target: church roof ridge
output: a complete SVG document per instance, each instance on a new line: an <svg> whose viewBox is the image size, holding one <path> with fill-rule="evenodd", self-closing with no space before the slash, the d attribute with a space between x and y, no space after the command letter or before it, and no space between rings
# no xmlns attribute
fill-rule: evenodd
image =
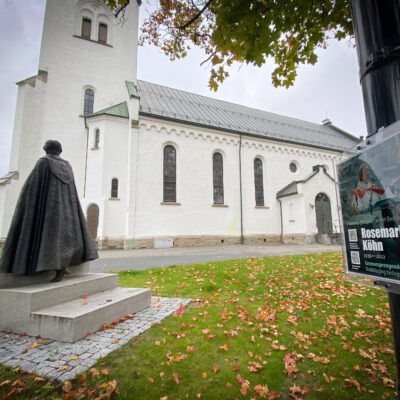
<svg viewBox="0 0 400 400"><path fill-rule="evenodd" d="M359 140L348 133L331 125L319 124L274 113L189 92L141 80L137 80L140 99L140 114L170 120L236 133L322 148L343 151L355 145Z"/></svg>

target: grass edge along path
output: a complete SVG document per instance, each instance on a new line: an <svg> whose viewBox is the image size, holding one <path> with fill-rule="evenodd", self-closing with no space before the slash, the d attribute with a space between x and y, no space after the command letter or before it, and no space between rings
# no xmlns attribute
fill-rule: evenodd
<svg viewBox="0 0 400 400"><path fill-rule="evenodd" d="M254 258L119 273L120 286L150 287L154 296L194 298L191 306L178 310L175 314L98 362L91 370L72 381L60 385L46 381L35 381L35 377L14 372L4 367L0 367L0 398L5 398L14 388L23 389L8 398L80 398L163 399L283 399L394 399L395 369L390 316L386 292L344 281L341 253L325 253L309 255Z"/></svg>

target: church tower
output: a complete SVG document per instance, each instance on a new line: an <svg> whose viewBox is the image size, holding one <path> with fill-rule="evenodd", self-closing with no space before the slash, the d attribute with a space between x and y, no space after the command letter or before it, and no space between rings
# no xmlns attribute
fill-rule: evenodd
<svg viewBox="0 0 400 400"><path fill-rule="evenodd" d="M112 109L116 105L125 104L128 120L137 107L131 107L136 79L138 23L138 7L135 0L127 7L124 22L117 21L109 9L98 0L47 0L43 29L39 66L37 75L18 82L18 92L9 172L0 182L0 240L6 236L21 186L32 169L37 159L43 155L42 146L47 139L55 139L61 141L63 148L63 157L72 164L79 196L83 200L88 189L86 184L89 171L100 182L101 170L95 170L96 164L90 151L99 143L109 143L110 149L102 149L102 159L105 153L116 154L120 148L113 149L112 132L108 132L109 138L104 138L105 132L94 124L90 128L91 116L102 110ZM130 133L130 124L126 123L124 128L127 138ZM98 186L95 190L103 190Z"/></svg>

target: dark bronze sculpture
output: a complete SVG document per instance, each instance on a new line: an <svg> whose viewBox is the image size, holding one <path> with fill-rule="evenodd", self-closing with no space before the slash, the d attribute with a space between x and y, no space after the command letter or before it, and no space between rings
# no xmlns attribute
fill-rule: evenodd
<svg viewBox="0 0 400 400"><path fill-rule="evenodd" d="M61 144L55 140L47 140L43 148L47 155L38 160L34 168L22 188L2 253L0 261L0 268L1 272L32 276L42 271L55 270L56 275L52 282L60 281L67 272L67 267L77 265L98 258L97 251L89 233L88 226L80 205L76 189L71 164L60 157L62 150Z"/></svg>

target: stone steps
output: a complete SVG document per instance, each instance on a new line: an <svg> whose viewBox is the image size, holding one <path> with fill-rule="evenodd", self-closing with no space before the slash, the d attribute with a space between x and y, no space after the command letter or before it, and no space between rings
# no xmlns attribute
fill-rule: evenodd
<svg viewBox="0 0 400 400"><path fill-rule="evenodd" d="M105 324L109 324L128 314L132 314L150 305L150 299L151 295L149 289L127 288L117 288L98 293L93 294L84 299L81 298L36 311L31 313L32 319L37 322L38 334L42 337L69 342L73 342L83 337L88 333L92 333L98 330Z"/></svg>
<svg viewBox="0 0 400 400"><path fill-rule="evenodd" d="M88 332L92 333L99 329L104 324L109 324L128 314L131 314L150 306L151 293L149 289L118 288L118 276L113 274L95 273L89 273L67 276L60 282L53 283L49 282L0 289L0 330L27 334L33 336L39 335L43 338L72 342L84 337Z"/></svg>

